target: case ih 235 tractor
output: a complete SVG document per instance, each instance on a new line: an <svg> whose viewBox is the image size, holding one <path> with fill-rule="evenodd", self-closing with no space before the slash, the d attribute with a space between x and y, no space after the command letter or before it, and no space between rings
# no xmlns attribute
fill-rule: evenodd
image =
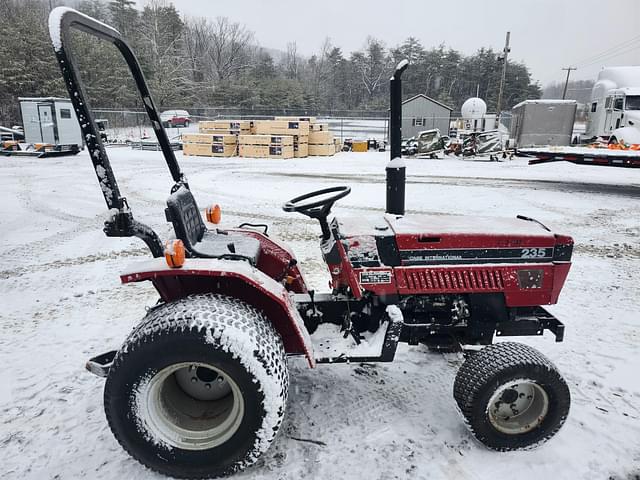
<svg viewBox="0 0 640 480"><path fill-rule="evenodd" d="M331 292L317 293L308 288L291 250L266 234L268 228L247 224L225 230L206 224L177 162L135 56L116 30L68 8L56 8L50 15L50 30L55 51L110 213L103 229L107 236L141 238L155 258L136 264L120 276L123 283L150 281L161 296L120 348L89 360L87 369L106 378L104 405L109 426L122 447L144 465L171 476L190 478L226 476L252 464L272 443L285 414L288 388L287 356L304 355L311 369L320 363L393 361L398 342L448 349L465 346L466 357L456 376L453 397L473 435L489 448L502 451L531 447L552 437L564 423L571 403L568 387L552 363L537 351L521 343L492 343L494 336L542 335L546 328L561 342L564 326L539 305L555 304L569 270L573 241L567 236L555 234L533 219L522 217L510 219L404 215L404 166L400 157L401 75L408 62L400 63L391 80L391 160L387 167L387 213L370 222L329 218L334 203L350 193L349 187L328 188L300 196L284 204L284 210L316 218L321 228L320 247L331 277ZM174 181L167 203L166 216L177 236L165 245L152 229L137 221L121 195L68 45L72 27L115 44L129 65ZM489 345L481 349L466 348L470 345Z"/></svg>

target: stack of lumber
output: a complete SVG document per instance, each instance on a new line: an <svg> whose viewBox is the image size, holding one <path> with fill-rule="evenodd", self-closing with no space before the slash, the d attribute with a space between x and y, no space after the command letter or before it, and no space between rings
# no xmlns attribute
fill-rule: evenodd
<svg viewBox="0 0 640 480"><path fill-rule="evenodd" d="M276 117L276 120L264 120L255 122L255 130L257 135L282 135L291 136L293 141L294 158L302 158L308 156L308 148L311 120L315 121L315 117Z"/></svg>
<svg viewBox="0 0 640 480"><path fill-rule="evenodd" d="M316 123L317 120L316 117L306 116L275 116L274 119L276 121L303 121L311 123Z"/></svg>
<svg viewBox="0 0 640 480"><path fill-rule="evenodd" d="M255 135L239 135L238 139L239 143L239 154L241 157L262 158L294 158L294 147L293 136L289 135L279 135L257 134Z"/></svg>
<svg viewBox="0 0 640 480"><path fill-rule="evenodd" d="M327 123L318 123L316 117L302 116L298 117L280 116L270 120L226 120L204 121L199 123L199 134L183 134L184 155L223 156L232 156L237 154L242 157L265 158L302 158L315 155L330 156L341 150L341 145L338 139L334 138Z"/></svg>
<svg viewBox="0 0 640 480"><path fill-rule="evenodd" d="M221 134L225 133L238 135L256 133L253 129L254 121L244 120L217 120L213 121L203 121L199 122L199 132L202 133Z"/></svg>
<svg viewBox="0 0 640 480"><path fill-rule="evenodd" d="M237 149L237 135L228 133L191 133L182 135L183 147L183 154L197 156L222 157L230 157L236 155Z"/></svg>
<svg viewBox="0 0 640 480"><path fill-rule="evenodd" d="M309 143L309 155L316 156L330 156L336 154L335 140L329 129L328 124L322 123L310 124Z"/></svg>

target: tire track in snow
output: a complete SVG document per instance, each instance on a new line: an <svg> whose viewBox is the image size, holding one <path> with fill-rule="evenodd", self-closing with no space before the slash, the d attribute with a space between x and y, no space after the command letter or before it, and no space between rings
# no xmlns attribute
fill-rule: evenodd
<svg viewBox="0 0 640 480"><path fill-rule="evenodd" d="M45 203L35 201L30 193L34 185L23 177L20 177L20 184L23 190L17 192L17 197L27 211L34 212L44 216L73 224L70 229L61 231L21 245L5 252L5 254L16 257L36 258L52 244L60 245L74 239L79 235L90 231L96 228L96 224L101 224L102 213L89 218L73 215L52 207Z"/></svg>
<svg viewBox="0 0 640 480"><path fill-rule="evenodd" d="M419 347L412 351L403 352L392 365L361 364L321 366L314 372L296 364L290 366L291 380L289 411L280 435L270 450L252 471L266 468L279 478L288 479L303 477L331 478L332 465L338 463L346 478L362 478L360 458L364 456L369 459L371 470L376 472L376 478L392 478L398 474L397 465L401 465L408 478L433 478L424 468L439 456L451 458L462 455L472 448L471 437L462 426L455 438L441 432L436 425L443 421L460 422L449 391L455 367L461 361L456 357L433 354ZM404 431L410 423L412 435L398 443L398 431ZM323 442L324 446L298 442L290 437L302 438ZM452 462L447 468L458 471L458 465ZM420 425L418 433L414 425ZM431 422L431 417L439 420Z"/></svg>
<svg viewBox="0 0 640 480"><path fill-rule="evenodd" d="M449 186L460 186L465 187L488 186L494 188L528 188L536 190L542 189L565 192L578 193L591 193L624 197L640 198L640 185L623 185L580 182L567 182L551 180L521 179L482 177L472 176L468 177L427 175L413 175L407 178L407 184L431 184ZM260 175L328 180L347 181L359 183L381 184L386 181L384 176L379 175L294 173L274 172L265 172Z"/></svg>
<svg viewBox="0 0 640 480"><path fill-rule="evenodd" d="M4 270L0 271L0 279L8 279L21 276L27 274L72 266L82 265L106 260L130 257L149 256L150 252L147 247L117 251L113 251L105 253L92 254L80 257L73 257L46 263L31 265L8 270Z"/></svg>
<svg viewBox="0 0 640 480"><path fill-rule="evenodd" d="M581 244L577 244L574 250L578 253L585 254L594 257L602 258L627 259L640 259L640 245L633 245L625 243L620 244L606 245Z"/></svg>
<svg viewBox="0 0 640 480"><path fill-rule="evenodd" d="M2 468L6 475L17 474L31 478L83 478L88 468L92 478L109 478L103 473L109 464L130 461L114 440L104 420L101 404L103 381L91 375L81 367L89 357L120 345L134 322L146 314L142 305L151 299L144 290L119 286L99 290L79 296L63 297L42 307L34 321L26 322L24 318L14 318L15 329L12 336L0 335L0 361L7 365L20 349L28 347L31 352L48 351L47 357L25 359L21 369L11 377L5 393L12 401L0 406L0 446L5 457ZM83 457L83 462L60 462L60 453L74 458ZM135 315L129 310L137 303L141 306ZM31 458L26 471L23 458ZM50 349L52 341L56 344L55 350ZM88 446L85 439L90 437L92 440ZM43 328L50 333L41 335ZM134 476L123 473L123 478ZM135 462L130 463L135 471ZM38 326L41 320L47 322Z"/></svg>

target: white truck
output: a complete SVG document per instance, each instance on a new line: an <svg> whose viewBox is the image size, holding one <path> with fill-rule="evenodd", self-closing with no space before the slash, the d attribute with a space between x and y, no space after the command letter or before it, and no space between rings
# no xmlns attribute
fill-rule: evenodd
<svg viewBox="0 0 640 480"><path fill-rule="evenodd" d="M610 143L624 142L630 144L640 144L640 66L605 67L599 74L592 91L590 108L586 130L582 140L591 141L598 137L606 140Z"/></svg>

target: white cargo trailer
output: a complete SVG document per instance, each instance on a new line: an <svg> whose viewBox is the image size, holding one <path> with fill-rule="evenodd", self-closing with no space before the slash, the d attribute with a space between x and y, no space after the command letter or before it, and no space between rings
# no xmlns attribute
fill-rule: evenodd
<svg viewBox="0 0 640 480"><path fill-rule="evenodd" d="M577 102L573 100L526 100L512 107L512 116L510 134L517 148L545 145L553 145L557 146L570 145L577 107Z"/></svg>
<svg viewBox="0 0 640 480"><path fill-rule="evenodd" d="M632 144L640 143L640 66L605 67L599 74L596 82L593 88L588 121L585 133L584 140L589 141L599 137L614 143L621 141Z"/></svg>
<svg viewBox="0 0 640 480"><path fill-rule="evenodd" d="M67 99L51 97L44 98L19 98L23 122L24 136L24 141L29 144L76 145L82 149L83 141L81 130L71 102Z"/></svg>

